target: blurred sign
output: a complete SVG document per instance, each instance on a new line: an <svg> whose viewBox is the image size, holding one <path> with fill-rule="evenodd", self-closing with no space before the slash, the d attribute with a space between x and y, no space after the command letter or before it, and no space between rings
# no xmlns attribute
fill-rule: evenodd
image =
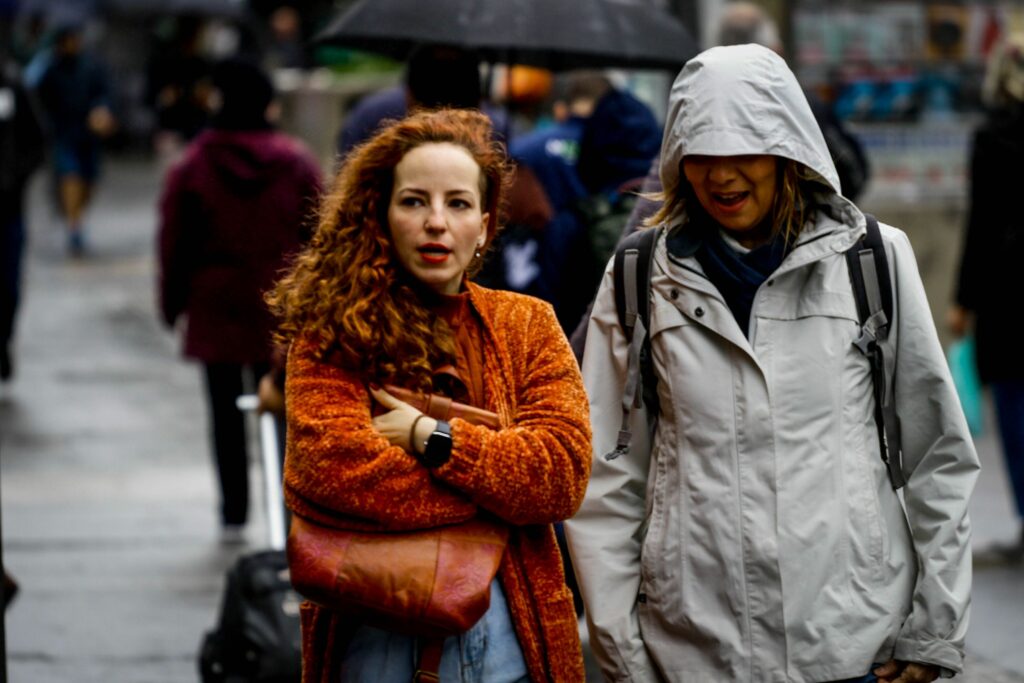
<svg viewBox="0 0 1024 683"><path fill-rule="evenodd" d="M968 187L969 153L974 123L971 119L964 121L908 125L892 124L851 124L850 129L862 143L869 159L871 174L869 192L871 201L892 200L903 202L915 202L940 199L961 201L965 199Z"/></svg>

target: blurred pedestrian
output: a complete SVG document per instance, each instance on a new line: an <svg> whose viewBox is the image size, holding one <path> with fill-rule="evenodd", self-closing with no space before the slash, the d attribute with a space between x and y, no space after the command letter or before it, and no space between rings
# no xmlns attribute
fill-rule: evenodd
<svg viewBox="0 0 1024 683"><path fill-rule="evenodd" d="M561 265L557 287L559 319L568 335L572 332L586 311L600 282L607 260L611 256L635 205L644 179L652 161L658 154L662 136L662 130L649 107L624 89L613 88L598 100L593 111L585 122L580 143L577 171L587 194L573 206L582 229L571 241L559 243L553 239L546 240L543 251Z"/></svg>
<svg viewBox="0 0 1024 683"><path fill-rule="evenodd" d="M212 86L210 80L212 63L203 53L202 40L205 23L202 17L194 15L183 15L166 19L165 24L171 35L158 43L147 64L146 77L146 101L154 109L156 127L153 141L155 149L163 159L172 160L208 123L209 106L208 101Z"/></svg>
<svg viewBox="0 0 1024 683"><path fill-rule="evenodd" d="M15 28L15 33L11 40L11 47L17 61L21 65L23 82L30 91L36 88L52 57L52 33L47 31L47 12L40 8L29 9L26 13L25 8L20 8L19 21Z"/></svg>
<svg viewBox="0 0 1024 683"><path fill-rule="evenodd" d="M516 183L527 176L535 181L544 197L541 203L534 194L514 192L509 197L510 222L499 236L477 280L487 286L530 294L555 304L566 249L557 247L580 233L579 218L575 205L588 194L577 170L584 125L601 98L613 88L604 72L593 70L580 70L561 75L557 78L555 99L551 106L556 119L552 125L513 137L509 144L509 153L517 165ZM544 220L539 222L522 215L527 207L547 203ZM560 259L541 247L544 240L549 238Z"/></svg>
<svg viewBox="0 0 1024 683"><path fill-rule="evenodd" d="M351 153L322 209L318 233L271 297L290 345L287 384L289 439L285 470L285 497L294 514L332 526L379 530L428 528L493 515L511 531L485 615L464 634L446 639L439 659L440 681L582 681L584 670L576 619L551 524L574 513L587 483L589 438L586 399L575 362L550 306L533 298L481 288L468 280L500 226L499 211L510 177L505 151L494 142L488 118L478 112L444 109L414 114L386 128ZM357 618L307 603L303 614L304 681L410 681L417 659L415 638L361 624ZM437 393L496 412L501 426L495 430L457 418L447 422L428 417L380 388L388 384Z"/></svg>
<svg viewBox="0 0 1024 683"><path fill-rule="evenodd" d="M12 32L9 39L11 55L20 67L24 70L36 55L44 46L44 37L46 29L46 13L42 7L35 7L27 9L18 6L20 2L9 2L17 12L17 20L14 24ZM27 80L24 85L31 87Z"/></svg>
<svg viewBox="0 0 1024 683"><path fill-rule="evenodd" d="M578 75L570 86L570 110L576 112L563 125L513 140L511 149L514 157L534 172L547 192L555 212L553 218L537 235L535 258L537 276L527 292L551 302L567 335L575 328L593 296L608 258L619 238L637 197L637 192L660 145L661 131L651 110L629 92L615 87L602 75L591 72ZM511 267L517 262L506 259Z"/></svg>
<svg viewBox="0 0 1024 683"><path fill-rule="evenodd" d="M109 84L105 67L97 58L84 50L82 28L78 23L68 23L56 29L52 57L41 76L37 89L39 99L49 119L49 130L52 141L52 156L60 210L67 236L69 252L74 256L83 256L86 247L84 220L100 170L102 140L114 134L117 124L111 109Z"/></svg>
<svg viewBox="0 0 1024 683"><path fill-rule="evenodd" d="M994 49L988 65L983 91L987 112L985 120L975 133L971 160L970 203L955 303L949 313L949 327L957 338L973 331L976 342L977 369L981 380L991 386L1005 462L1014 502L1014 510L1020 530L1018 538L1007 544L1000 543L982 550L983 559L1000 559L1018 564L1024 561L1024 363L1015 312L1013 293L1020 291L1017 255L1024 247L1024 218L1007 208L1007 200L1019 193L1024 173L1021 162L1024 151L1024 33L1012 33Z"/></svg>
<svg viewBox="0 0 1024 683"><path fill-rule="evenodd" d="M512 140L539 127L544 127L553 123L551 116L552 98L555 78L553 73L546 69L519 64L515 65L493 65L488 78L491 84L489 101L501 106L509 123L508 139Z"/></svg>
<svg viewBox="0 0 1024 683"><path fill-rule="evenodd" d="M254 64L233 58L215 66L212 80L221 106L213 113L210 129L200 134L186 149L182 160L169 171L160 204L159 253L160 274L159 289L162 316L169 326L184 316L184 354L203 364L214 452L220 487L221 521L225 540L239 540L248 517L248 465L243 417L234 402L244 389L244 377L251 375L254 384L267 371L272 353L270 337L273 320L262 298L286 263L310 235L310 217L320 190L319 168L315 159L297 140L274 130L267 114L273 100L273 88L267 76Z"/></svg>
<svg viewBox="0 0 1024 683"><path fill-rule="evenodd" d="M575 570L585 598L590 640L607 678L646 681L929 681L962 671L971 579L968 502L978 471L978 460L947 368L909 242L899 229L880 226L890 265L894 318L876 329L902 425L902 464L892 443L895 473L882 460L871 363L853 342L862 333L845 254L866 232L866 218L840 193L835 165L796 78L777 53L757 45L715 47L689 60L671 89L661 160L662 207L650 223L659 227L650 274L648 375L644 409L634 411L631 346L620 325L611 268L596 298L583 364L594 435L593 476L582 508L566 525ZM635 431L629 448L622 437L628 423Z"/></svg>
<svg viewBox="0 0 1024 683"><path fill-rule="evenodd" d="M0 36L0 381L8 381L15 372L11 344L15 327L15 318L19 302L22 261L26 233L24 221L24 191L30 176L43 160L44 142L41 124L23 84L18 67L5 50L9 33L9 18L0 12L0 22L3 26Z"/></svg>
<svg viewBox="0 0 1024 683"><path fill-rule="evenodd" d="M270 41L266 51L265 62L265 67L270 70L277 69L306 69L309 65L309 59L302 33L302 18L296 8L290 5L282 5L273 10L269 18Z"/></svg>
<svg viewBox="0 0 1024 683"><path fill-rule="evenodd" d="M487 113L499 138L503 135L506 120L504 112L483 102L483 90L481 82L479 58L473 52L450 46L424 45L416 48L409 58L404 72L402 84L364 97L347 113L338 137L338 155L343 159L356 145L372 136L383 122L396 120L417 109L430 109L448 107L476 109L481 108Z"/></svg>

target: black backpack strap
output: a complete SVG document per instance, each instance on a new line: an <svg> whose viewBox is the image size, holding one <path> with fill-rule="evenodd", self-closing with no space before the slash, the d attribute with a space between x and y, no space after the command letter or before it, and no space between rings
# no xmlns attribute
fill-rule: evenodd
<svg viewBox="0 0 1024 683"><path fill-rule="evenodd" d="M860 334L853 344L868 358L870 364L875 398L875 418L879 436L881 457L887 468L893 489L899 489L906 483L902 469L900 421L895 409L893 388L888 380L882 344L888 338L893 314L893 298L889 265L877 219L869 214L865 214L867 229L865 236L845 253L861 326Z"/></svg>
<svg viewBox="0 0 1024 683"><path fill-rule="evenodd" d="M651 408L655 400L654 383L655 378L650 349L649 327L650 321L650 283L653 255L660 229L654 228L635 232L620 242L614 256L613 277L615 301L619 321L628 342L627 373L622 401L623 418L615 449L604 457L611 460L627 452L632 436L629 422L632 410L646 404Z"/></svg>

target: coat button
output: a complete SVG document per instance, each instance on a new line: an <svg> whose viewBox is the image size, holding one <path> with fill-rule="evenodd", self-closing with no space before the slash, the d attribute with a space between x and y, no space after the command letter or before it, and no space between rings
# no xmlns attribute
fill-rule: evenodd
<svg viewBox="0 0 1024 683"><path fill-rule="evenodd" d="M768 280L766 285L770 287L774 285L774 280Z"/></svg>
<svg viewBox="0 0 1024 683"><path fill-rule="evenodd" d="M678 299L679 293L677 289L672 289L670 292L670 297L673 301L674 300Z"/></svg>
<svg viewBox="0 0 1024 683"><path fill-rule="evenodd" d="M704 313L704 309L701 307L697 307L694 312L697 317L703 317Z"/></svg>

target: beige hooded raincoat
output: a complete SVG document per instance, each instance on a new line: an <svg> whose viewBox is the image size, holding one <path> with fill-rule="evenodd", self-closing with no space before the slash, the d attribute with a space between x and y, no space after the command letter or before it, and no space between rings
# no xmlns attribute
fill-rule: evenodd
<svg viewBox="0 0 1024 683"><path fill-rule="evenodd" d="M892 278L895 318L885 350L902 424L905 489L894 492L880 456L869 362L852 344L860 329L844 253L865 231L864 215L839 193L838 176L800 86L779 56L753 45L712 49L689 61L672 88L660 170L665 187L674 186L684 155L770 154L799 161L821 177L814 216L780 267L758 290L745 334L687 245L685 215L657 244L652 271L651 338L661 409L651 435L642 410L634 411L632 451L609 461L620 425L627 346L616 315L610 266L598 295L588 333L583 372L590 403L594 442L593 472L583 507L567 526L573 561L585 598L592 645L609 681L738 681L820 682L865 675L873 664L894 658L940 665L947 675L961 668L971 577L967 505L979 466L937 336L910 244L902 231L882 225Z"/></svg>

